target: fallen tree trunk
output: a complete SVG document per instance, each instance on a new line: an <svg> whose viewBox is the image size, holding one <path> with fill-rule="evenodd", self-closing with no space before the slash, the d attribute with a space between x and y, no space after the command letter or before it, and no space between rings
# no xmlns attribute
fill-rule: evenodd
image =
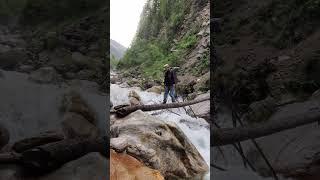
<svg viewBox="0 0 320 180"><path fill-rule="evenodd" d="M320 107L316 106L312 106L298 114L293 115L289 115L285 117L283 117L266 122L266 123L248 127L230 128L213 129L211 132L212 137L211 140L211 144L214 146L220 146L230 144L237 142L253 139L265 136L272 134L289 129L296 128L296 127L316 122L320 120Z"/></svg>
<svg viewBox="0 0 320 180"><path fill-rule="evenodd" d="M33 172L39 173L42 172L47 172L55 169L68 162L76 159L83 156L88 153L93 152L99 152L106 156L107 156L108 152L107 143L107 136L105 136L95 139L85 139L81 138L71 139L66 139L61 141L40 146L26 151L21 154L20 162L27 168Z"/></svg>
<svg viewBox="0 0 320 180"><path fill-rule="evenodd" d="M95 139L85 139L81 138L69 139L65 139L60 141L39 146L25 151L21 153L8 152L0 154L0 164L15 163L21 165L25 168L27 168L29 173L36 174L40 174L49 172L58 168L64 164L71 161L81 157L91 152L99 152L103 155L108 158L109 152L107 136L103 136Z"/></svg>
<svg viewBox="0 0 320 180"><path fill-rule="evenodd" d="M199 103L201 102L210 100L210 98L205 98L196 100L181 102L177 103L163 104L143 105L131 106L124 106L122 105L114 107L114 111L110 111L110 113L114 113L118 115L116 116L123 117L137 110L147 111L151 111L165 109L173 108L177 108L186 106Z"/></svg>

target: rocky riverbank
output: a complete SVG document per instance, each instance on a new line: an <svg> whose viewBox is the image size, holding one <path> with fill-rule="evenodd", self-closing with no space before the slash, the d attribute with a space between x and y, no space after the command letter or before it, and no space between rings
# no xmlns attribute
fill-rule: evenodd
<svg viewBox="0 0 320 180"><path fill-rule="evenodd" d="M110 144L112 149L126 154L136 158L146 166L159 171L162 176L166 179L209 179L209 163L210 159L209 152L209 138L204 138L209 136L209 124L203 119L197 119L190 116L181 108L148 112L137 111L123 118L118 118L113 115L111 118L111 124L110 128L111 136L111 140ZM115 79L115 84L111 84L110 96L113 106L121 105L125 104L130 105L136 105L136 101L140 104L155 104L160 102L163 96L162 88L156 86L152 87L157 91L144 91L138 87L130 87L123 78L119 78L117 74L113 72L110 79ZM163 149L164 146L168 148Z"/></svg>

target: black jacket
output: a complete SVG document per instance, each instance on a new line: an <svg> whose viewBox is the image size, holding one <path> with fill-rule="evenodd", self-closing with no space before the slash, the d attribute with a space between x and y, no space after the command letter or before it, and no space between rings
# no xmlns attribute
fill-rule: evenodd
<svg viewBox="0 0 320 180"><path fill-rule="evenodd" d="M177 80L176 73L174 70L170 69L166 71L164 77L165 75L164 82L165 86L173 86L171 85L176 84Z"/></svg>

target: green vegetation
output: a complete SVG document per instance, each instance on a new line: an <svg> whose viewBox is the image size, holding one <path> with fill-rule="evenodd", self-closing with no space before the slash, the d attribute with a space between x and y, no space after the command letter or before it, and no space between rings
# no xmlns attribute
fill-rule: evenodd
<svg viewBox="0 0 320 180"><path fill-rule="evenodd" d="M117 66L119 62L119 58L118 60L114 55L111 55L110 60L110 69L115 69Z"/></svg>
<svg viewBox="0 0 320 180"><path fill-rule="evenodd" d="M191 0L148 0L144 8L140 21L137 33L134 41L130 49L129 48L118 66L119 69L128 69L133 68L139 71L135 73L142 75L145 78L150 78L156 80L161 80L163 75L163 64L169 64L173 66L179 66L183 63L182 59L189 49L193 48L198 40L196 34L199 27L195 22L191 29L182 37L174 42L180 27L185 18L185 16L189 10L191 4Z"/></svg>

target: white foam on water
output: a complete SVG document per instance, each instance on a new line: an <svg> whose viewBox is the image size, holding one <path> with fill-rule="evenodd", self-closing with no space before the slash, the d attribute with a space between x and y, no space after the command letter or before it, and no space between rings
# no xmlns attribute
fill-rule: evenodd
<svg viewBox="0 0 320 180"><path fill-rule="evenodd" d="M208 165L210 167L210 135L209 124L205 120L200 118L196 119L188 115L183 108L174 108L176 109L153 111L147 113L152 114L159 114L154 116L164 121L174 122L184 133L188 137L191 142L197 149ZM161 103L163 99L163 94L158 94L150 92L141 91L137 88L121 88L119 85L111 84L110 91L110 96L111 100L114 105L118 105L122 104L129 103L128 95L130 90L135 90L140 97L143 104L150 104ZM210 180L210 173L208 173L205 178L206 180ZM170 96L168 99L168 103L170 103Z"/></svg>

